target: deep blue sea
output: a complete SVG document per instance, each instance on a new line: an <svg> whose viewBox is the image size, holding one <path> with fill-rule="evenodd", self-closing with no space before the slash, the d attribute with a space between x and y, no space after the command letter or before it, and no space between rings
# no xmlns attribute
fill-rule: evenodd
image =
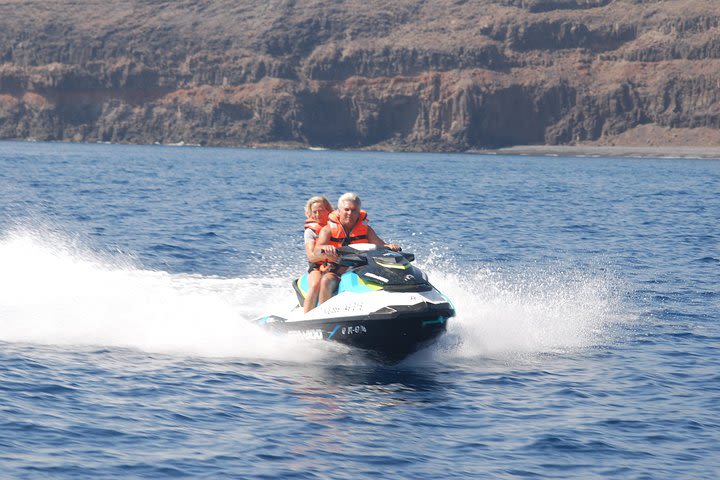
<svg viewBox="0 0 720 480"><path fill-rule="evenodd" d="M258 478L279 479L438 478L717 479L720 469L720 161L681 159L591 158L238 149L0 142L0 478ZM290 282L305 268L302 235L304 201L319 193L335 201L344 191L357 191L378 235L416 254L416 263L455 304L458 313L438 343L398 364L382 364L334 344L269 335L251 323L256 317L294 300Z"/></svg>

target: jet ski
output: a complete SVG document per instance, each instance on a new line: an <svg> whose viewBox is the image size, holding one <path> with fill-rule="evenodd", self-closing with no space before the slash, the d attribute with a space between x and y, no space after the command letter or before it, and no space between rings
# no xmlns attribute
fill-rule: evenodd
<svg viewBox="0 0 720 480"><path fill-rule="evenodd" d="M298 305L285 315L267 315L257 320L258 324L272 331L285 333L309 339L334 341L369 352L382 359L399 360L430 343L446 330L448 319L455 315L455 309L449 299L430 284L425 273L410 263L415 260L413 253L397 252L377 247L371 244L355 244L338 249L340 264L348 267L339 282L337 294L305 314L302 307L308 288L308 277L307 273L292 283L298 299Z"/></svg>

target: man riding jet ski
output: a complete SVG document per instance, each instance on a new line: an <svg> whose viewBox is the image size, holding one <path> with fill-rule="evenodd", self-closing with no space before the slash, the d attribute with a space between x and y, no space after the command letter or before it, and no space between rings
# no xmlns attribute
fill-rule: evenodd
<svg viewBox="0 0 720 480"><path fill-rule="evenodd" d="M367 223L366 216L362 216L361 201L358 195L351 191L342 195L338 201L338 208L328 216L327 225L320 231L315 247L314 258L319 258L325 261L324 273L320 282L319 300L321 304L330 298L336 291L341 276L347 268L338 263L337 248L354 244L368 243L395 251L401 251L400 245L394 244L386 244Z"/></svg>
<svg viewBox="0 0 720 480"><path fill-rule="evenodd" d="M270 315L260 318L259 323L271 329L315 339L326 339L372 351L385 358L396 359L402 358L432 340L445 331L447 319L454 316L454 310L448 299L430 285L425 274L409 263L415 259L413 254L399 252L400 246L396 244L386 244L365 221L366 216L362 215L360 198L355 193L346 193L338 200L338 210L329 215L327 224L319 233L310 261L324 261L323 275L320 282L319 305L305 313L298 307L286 315ZM304 303L311 286L307 273L293 283L300 305Z"/></svg>

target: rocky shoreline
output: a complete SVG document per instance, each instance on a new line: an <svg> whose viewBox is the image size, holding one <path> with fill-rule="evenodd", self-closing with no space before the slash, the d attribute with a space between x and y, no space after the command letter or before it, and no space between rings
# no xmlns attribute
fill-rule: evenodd
<svg viewBox="0 0 720 480"><path fill-rule="evenodd" d="M494 150L476 151L476 153L498 155L558 156L567 157L602 157L676 159L697 159L720 160L720 147L649 147L615 146L514 146Z"/></svg>
<svg viewBox="0 0 720 480"><path fill-rule="evenodd" d="M468 154L482 156L515 156L599 158L678 159L720 160L720 147L699 147L685 146L675 147L671 146L657 147L580 145L516 145L516 146L488 149L473 149L461 151L446 151L447 154ZM230 148L270 149L285 150L311 150L322 151L335 149L320 147L309 147L300 143L286 142L253 144L221 147ZM338 149L346 151L406 152L411 151L406 149L396 149L373 146L360 149ZM179 143L175 144L155 144L153 145L192 148L201 148L208 147L197 144L190 144ZM12 141L29 142L35 142L39 140L13 139L0 139L0 143ZM113 142L92 142L94 143L113 144ZM63 143L77 143L60 140Z"/></svg>

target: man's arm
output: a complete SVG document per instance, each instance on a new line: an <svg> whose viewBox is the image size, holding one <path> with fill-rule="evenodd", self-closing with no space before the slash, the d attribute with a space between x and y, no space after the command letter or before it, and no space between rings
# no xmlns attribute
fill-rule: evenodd
<svg viewBox="0 0 720 480"><path fill-rule="evenodd" d="M315 244L314 255L318 260L316 261L324 260L328 260L332 262L337 262L338 258L335 247L329 244L331 236L331 228L327 224L320 232L317 240Z"/></svg>

